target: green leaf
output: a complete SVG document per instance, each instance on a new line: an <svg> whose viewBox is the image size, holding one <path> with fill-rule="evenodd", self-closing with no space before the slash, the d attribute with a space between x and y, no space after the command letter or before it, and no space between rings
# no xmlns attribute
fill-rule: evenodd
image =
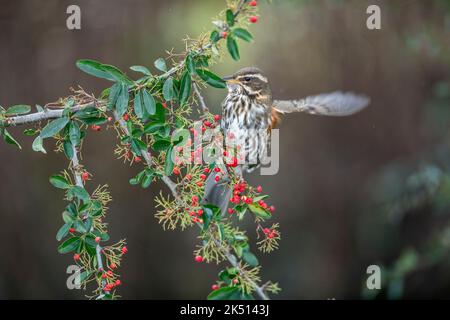
<svg viewBox="0 0 450 320"><path fill-rule="evenodd" d="M165 100L167 101L171 101L174 96L173 79L172 77L169 77L165 82L163 86L163 95Z"/></svg>
<svg viewBox="0 0 450 320"><path fill-rule="evenodd" d="M165 60L162 58L157 59L154 63L154 66L159 70L165 72L167 71L167 68Z"/></svg>
<svg viewBox="0 0 450 320"><path fill-rule="evenodd" d="M46 151L43 146L43 140L41 136L37 136L33 142L32 147L33 150L37 152L42 152L42 153L46 154Z"/></svg>
<svg viewBox="0 0 450 320"><path fill-rule="evenodd" d="M114 66L110 65L103 64L101 67L103 71L104 71L111 75L111 77L115 80L124 84L128 84L129 85L133 84L133 83L121 70Z"/></svg>
<svg viewBox="0 0 450 320"><path fill-rule="evenodd" d="M257 257L252 253L248 251L244 251L242 255L243 260L249 265L249 266L254 267L258 266L259 264Z"/></svg>
<svg viewBox="0 0 450 320"><path fill-rule="evenodd" d="M63 147L64 153L69 160L71 160L73 157L74 153L72 143L69 141L64 141L63 143Z"/></svg>
<svg viewBox="0 0 450 320"><path fill-rule="evenodd" d="M187 69L192 77L194 74L195 76L196 72L195 65L193 57L189 54L186 58L185 64Z"/></svg>
<svg viewBox="0 0 450 320"><path fill-rule="evenodd" d="M78 60L76 64L78 68L87 73L93 76L105 79L112 81L118 81L123 83L132 84L132 82L121 70L114 66L110 65L103 64L94 60L84 59L82 60Z"/></svg>
<svg viewBox="0 0 450 320"><path fill-rule="evenodd" d="M129 99L129 95L128 88L126 85L122 85L122 87L119 96L117 100L116 106L116 110L120 118L121 117L126 113L128 107Z"/></svg>
<svg viewBox="0 0 450 320"><path fill-rule="evenodd" d="M42 130L40 134L41 138L43 139L55 136L57 134L68 124L69 120L69 118L63 117L65 118L60 118L52 121L47 124Z"/></svg>
<svg viewBox="0 0 450 320"><path fill-rule="evenodd" d="M67 222L69 223L65 223L58 231L56 237L57 241L61 241L68 233L70 228L71 228L72 224L72 222Z"/></svg>
<svg viewBox="0 0 450 320"><path fill-rule="evenodd" d="M139 72L145 75L150 76L151 76L151 73L148 68L147 68L143 66L131 66L130 69L136 72Z"/></svg>
<svg viewBox="0 0 450 320"><path fill-rule="evenodd" d="M141 97L142 95L141 91L137 91L134 98L134 111L136 115L139 119L143 119L144 112L143 110L142 101Z"/></svg>
<svg viewBox="0 0 450 320"><path fill-rule="evenodd" d="M119 83L115 83L110 89L108 103L107 108L108 110L112 110L116 104L118 98L120 94L122 87Z"/></svg>
<svg viewBox="0 0 450 320"><path fill-rule="evenodd" d="M180 99L180 105L185 105L183 104L187 101L191 94L191 90L192 86L191 77L189 73L189 72L186 71L183 75L181 80L180 91L180 96L179 101Z"/></svg>
<svg viewBox="0 0 450 320"><path fill-rule="evenodd" d="M68 189L72 186L71 185L63 176L59 175L52 175L49 180L52 185L57 188L62 189Z"/></svg>
<svg viewBox="0 0 450 320"><path fill-rule="evenodd" d="M134 153L139 156L141 155L142 150L147 150L147 145L141 140L137 138L133 138L131 141L131 146Z"/></svg>
<svg viewBox="0 0 450 320"><path fill-rule="evenodd" d="M268 212L258 205L254 204L249 204L248 206L251 211L256 215L265 219L271 218L271 216Z"/></svg>
<svg viewBox="0 0 450 320"><path fill-rule="evenodd" d="M221 89L226 88L226 84L225 83L220 77L208 70L202 69L197 69L197 73L201 79L210 85L210 86Z"/></svg>
<svg viewBox="0 0 450 320"><path fill-rule="evenodd" d="M80 144L81 138L81 132L79 127L77 123L73 121L70 124L69 135L71 144L75 146L77 146Z"/></svg>
<svg viewBox="0 0 450 320"><path fill-rule="evenodd" d="M9 132L5 129L3 132L3 137L5 142L9 144L17 146L20 149L22 149L21 145L17 142Z"/></svg>
<svg viewBox="0 0 450 320"><path fill-rule="evenodd" d="M226 12L226 20L230 28L231 27L234 25L235 20L234 15L231 9L228 9Z"/></svg>
<svg viewBox="0 0 450 320"><path fill-rule="evenodd" d="M240 56L237 42L236 41L233 36L228 36L227 39L227 47L229 52L233 59L237 61L238 60L240 59Z"/></svg>
<svg viewBox="0 0 450 320"><path fill-rule="evenodd" d="M224 287L217 290L212 291L208 296L207 299L210 300L236 300L240 299L240 291L239 287L235 286L231 287Z"/></svg>
<svg viewBox="0 0 450 320"><path fill-rule="evenodd" d="M173 157L173 147L171 146L167 151L166 155L165 164L165 173L168 177L169 176L173 173L174 166Z"/></svg>
<svg viewBox="0 0 450 320"><path fill-rule="evenodd" d="M217 30L213 30L215 31L212 31L210 37L210 41L213 43L217 42L221 37L218 31Z"/></svg>
<svg viewBox="0 0 450 320"><path fill-rule="evenodd" d="M156 111L156 105L155 100L151 94L146 90L143 90L143 100L145 109L149 115L154 115Z"/></svg>
<svg viewBox="0 0 450 320"><path fill-rule="evenodd" d="M25 129L23 132L24 135L29 136L33 136L37 134L37 131L33 129Z"/></svg>
<svg viewBox="0 0 450 320"><path fill-rule="evenodd" d="M171 146L171 141L166 139L159 139L161 140L157 140L154 144L153 142L152 148L156 151L163 151L167 149Z"/></svg>
<svg viewBox="0 0 450 320"><path fill-rule="evenodd" d="M73 186L70 190L77 198L81 200L86 201L90 199L90 197L88 193L83 187L77 186Z"/></svg>
<svg viewBox="0 0 450 320"><path fill-rule="evenodd" d="M166 126L166 124L165 123L151 122L149 123L147 123L144 127L144 133L148 134L152 134L156 132L162 128Z"/></svg>
<svg viewBox="0 0 450 320"><path fill-rule="evenodd" d="M75 251L78 247L80 245L81 241L79 237L72 237L63 242L58 248L58 252L62 254L63 254Z"/></svg>
<svg viewBox="0 0 450 320"><path fill-rule="evenodd" d="M110 73L105 71L102 67L102 63L99 62L94 60L85 59L83 60L79 60L76 62L76 66L81 70L93 76L106 79L112 81L116 80L115 79Z"/></svg>
<svg viewBox="0 0 450 320"><path fill-rule="evenodd" d="M151 174L147 174L142 178L142 182L141 184L142 188L146 189L147 188L149 187L152 181L153 177L153 175Z"/></svg>
<svg viewBox="0 0 450 320"><path fill-rule="evenodd" d="M249 32L245 29L241 28L237 28L232 31L232 32L235 36L245 41L250 42L253 40L253 37L250 32Z"/></svg>
<svg viewBox="0 0 450 320"><path fill-rule="evenodd" d="M17 105L10 107L5 113L5 115L9 116L25 114L30 112L31 111L31 107L28 105Z"/></svg>

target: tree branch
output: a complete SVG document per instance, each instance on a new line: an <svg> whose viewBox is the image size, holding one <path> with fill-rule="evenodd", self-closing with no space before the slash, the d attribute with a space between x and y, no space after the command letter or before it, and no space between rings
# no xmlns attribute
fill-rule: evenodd
<svg viewBox="0 0 450 320"><path fill-rule="evenodd" d="M177 189L176 185L168 176L164 175L163 175L161 179L167 186L170 190L173 196L179 201L180 197L177 191ZM125 121L120 117L119 116L115 110L114 112L114 116L116 120L119 124L124 133L129 136L130 134ZM141 153L148 167L148 168L152 168L153 164L152 159L150 152L146 149L141 149Z"/></svg>
<svg viewBox="0 0 450 320"><path fill-rule="evenodd" d="M205 100L203 96L202 96L199 88L197 84L195 82L192 84L194 91L194 92L198 99L198 101L200 105L202 112L205 113L209 111L209 110L205 102Z"/></svg>
<svg viewBox="0 0 450 320"><path fill-rule="evenodd" d="M61 118L63 115L64 109L49 109L47 108L42 111L25 115L16 116L7 118L2 122L0 120L0 126L12 126L28 124L45 120L52 119ZM91 107L95 106L95 102L90 102L88 103L75 105L71 107L71 112L76 112L85 108Z"/></svg>

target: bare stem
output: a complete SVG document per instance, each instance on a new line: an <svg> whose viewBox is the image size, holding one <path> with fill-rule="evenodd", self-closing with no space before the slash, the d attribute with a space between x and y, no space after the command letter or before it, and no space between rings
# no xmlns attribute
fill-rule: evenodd
<svg viewBox="0 0 450 320"><path fill-rule="evenodd" d="M23 115L7 118L1 124L0 120L0 125L9 126L13 126L33 123L35 122L39 122L44 120L60 118L63 116L64 109L45 109L42 111L25 115ZM95 106L95 102L90 102L88 103L75 105L71 107L71 112L76 112L85 108L91 107Z"/></svg>
<svg viewBox="0 0 450 320"><path fill-rule="evenodd" d="M205 100L201 93L199 88L197 84L195 83L192 84L194 91L194 92L198 99L198 101L200 105L202 112L205 113L209 111L209 110L205 102Z"/></svg>

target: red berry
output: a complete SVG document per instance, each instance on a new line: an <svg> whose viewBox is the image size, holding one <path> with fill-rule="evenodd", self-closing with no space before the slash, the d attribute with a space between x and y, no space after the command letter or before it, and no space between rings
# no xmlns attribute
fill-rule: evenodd
<svg viewBox="0 0 450 320"><path fill-rule="evenodd" d="M220 181L221 177L218 175L215 176L215 181L218 182Z"/></svg>
<svg viewBox="0 0 450 320"><path fill-rule="evenodd" d="M143 160L138 156L137 155L134 159L135 164L136 163L139 163Z"/></svg>
<svg viewBox="0 0 450 320"><path fill-rule="evenodd" d="M230 208L228 208L228 212L229 214L233 214L234 212L234 210Z"/></svg>
<svg viewBox="0 0 450 320"><path fill-rule="evenodd" d="M257 1L253 1L249 2L249 5L252 6L257 6Z"/></svg>
<svg viewBox="0 0 450 320"><path fill-rule="evenodd" d="M236 278L232 280L233 284L238 284L239 282L240 281Z"/></svg>
<svg viewBox="0 0 450 320"><path fill-rule="evenodd" d="M209 173L210 171L210 170L207 166L204 170L205 173Z"/></svg>
<svg viewBox="0 0 450 320"><path fill-rule="evenodd" d="M189 175L186 175L186 179L191 180L192 179L192 175L191 174L187 174Z"/></svg>
<svg viewBox="0 0 450 320"><path fill-rule="evenodd" d="M130 115L126 114L123 116L123 120L128 121L129 120L129 116Z"/></svg>
<svg viewBox="0 0 450 320"><path fill-rule="evenodd" d="M211 126L211 122L209 121L204 121L204 125L207 127L210 127Z"/></svg>
<svg viewBox="0 0 450 320"><path fill-rule="evenodd" d="M203 261L203 257L199 255L195 257L195 261L199 263Z"/></svg>
<svg viewBox="0 0 450 320"><path fill-rule="evenodd" d="M173 174L178 175L180 174L180 171L178 167L174 167L173 172Z"/></svg>
<svg viewBox="0 0 450 320"><path fill-rule="evenodd" d="M274 236L274 233L270 232L272 233L270 233L266 236L270 239L274 238L275 234Z"/></svg>
<svg viewBox="0 0 450 320"><path fill-rule="evenodd" d="M101 276L102 279L106 279L107 278L107 274L105 273L104 272Z"/></svg>
<svg viewBox="0 0 450 320"><path fill-rule="evenodd" d="M113 119L114 118L110 116L107 118L108 122L111 122Z"/></svg>
<svg viewBox="0 0 450 320"><path fill-rule="evenodd" d="M215 115L214 118L215 121L219 121L221 117L220 115Z"/></svg>
<svg viewBox="0 0 450 320"><path fill-rule="evenodd" d="M260 193L262 192L262 187L260 186L257 187L257 192Z"/></svg>
<svg viewBox="0 0 450 320"><path fill-rule="evenodd" d="M207 178L205 174L201 174L200 177L200 179L205 180L207 179L205 178Z"/></svg>
<svg viewBox="0 0 450 320"><path fill-rule="evenodd" d="M275 207L274 206L270 206L269 210L272 214L275 210Z"/></svg>
<svg viewBox="0 0 450 320"><path fill-rule="evenodd" d="M249 197L245 199L245 202L248 204L252 204L253 203L253 199Z"/></svg>
<svg viewBox="0 0 450 320"><path fill-rule="evenodd" d="M199 181L195 184L199 187L202 187L203 186L203 182L201 181Z"/></svg>
<svg viewBox="0 0 450 320"><path fill-rule="evenodd" d="M76 231L75 228L74 229L73 227L69 229L70 234L71 233L74 233Z"/></svg>
<svg viewBox="0 0 450 320"><path fill-rule="evenodd" d="M122 253L123 254L127 253L128 250L126 246L122 247L121 251Z"/></svg>
<svg viewBox="0 0 450 320"><path fill-rule="evenodd" d="M222 171L221 170L219 167L215 167L214 170L217 174L218 173Z"/></svg>
<svg viewBox="0 0 450 320"><path fill-rule="evenodd" d="M95 242L98 243L101 241L101 238L97 236L95 239Z"/></svg>
<svg viewBox="0 0 450 320"><path fill-rule="evenodd" d="M115 283L116 286L120 286L121 284L121 280L116 280Z"/></svg>
<svg viewBox="0 0 450 320"><path fill-rule="evenodd" d="M167 103L162 103L162 106L167 109Z"/></svg>
<svg viewBox="0 0 450 320"><path fill-rule="evenodd" d="M89 173L87 172L83 172L81 176L83 182L85 182L89 180Z"/></svg>
<svg viewBox="0 0 450 320"><path fill-rule="evenodd" d="M80 254L74 254L73 258L76 262L77 261L80 259Z"/></svg>
<svg viewBox="0 0 450 320"><path fill-rule="evenodd" d="M101 129L101 127L97 125L92 125L91 128L93 131L100 131Z"/></svg>
<svg viewBox="0 0 450 320"><path fill-rule="evenodd" d="M226 151L224 151L223 154L224 157L228 156L228 152Z"/></svg>
<svg viewBox="0 0 450 320"><path fill-rule="evenodd" d="M199 200L198 196L194 196L196 195L192 196L192 201L193 203L197 203Z"/></svg>
<svg viewBox="0 0 450 320"><path fill-rule="evenodd" d="M225 38L223 39L227 38L228 34L226 31L223 31L221 34L222 38Z"/></svg>
<svg viewBox="0 0 450 320"><path fill-rule="evenodd" d="M111 269L116 269L117 267L118 266L114 263L111 263L110 266Z"/></svg>
<svg viewBox="0 0 450 320"><path fill-rule="evenodd" d="M212 287L212 291L213 289L214 291L219 289L219 286L217 284L213 284L215 285L212 285L211 289Z"/></svg>
<svg viewBox="0 0 450 320"><path fill-rule="evenodd" d="M108 271L107 272L107 276L109 277L113 276L113 272L110 270Z"/></svg>
<svg viewBox="0 0 450 320"><path fill-rule="evenodd" d="M197 213L199 215L197 216L202 216L203 214L203 210L201 209L199 209Z"/></svg>
<svg viewBox="0 0 450 320"><path fill-rule="evenodd" d="M252 23L256 23L258 21L258 17L256 16L251 16L249 19L250 22Z"/></svg>
<svg viewBox="0 0 450 320"><path fill-rule="evenodd" d="M272 231L268 228L264 228L266 229L263 229L263 233L266 234L268 234Z"/></svg>

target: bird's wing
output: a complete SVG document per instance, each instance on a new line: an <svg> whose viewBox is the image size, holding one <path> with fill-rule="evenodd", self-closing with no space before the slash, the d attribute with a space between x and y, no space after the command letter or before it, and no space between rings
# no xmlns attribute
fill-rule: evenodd
<svg viewBox="0 0 450 320"><path fill-rule="evenodd" d="M347 116L358 112L368 106L370 102L370 98L362 95L358 95L351 93L345 93L337 91L337 92L322 94L314 96L310 96L300 100L275 100L273 106L276 111L283 113L303 112L316 115L337 116Z"/></svg>

